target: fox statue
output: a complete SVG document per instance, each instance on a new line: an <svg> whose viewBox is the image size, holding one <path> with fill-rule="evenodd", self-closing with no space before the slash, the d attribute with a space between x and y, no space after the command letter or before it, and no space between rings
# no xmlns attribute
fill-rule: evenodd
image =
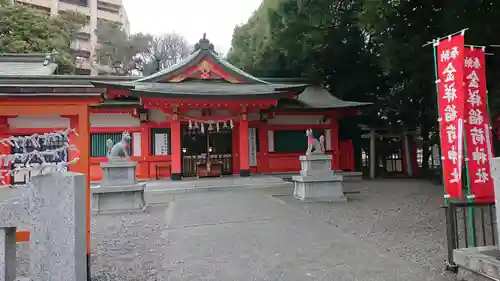
<svg viewBox="0 0 500 281"><path fill-rule="evenodd" d="M325 150L324 141L324 137L322 134L319 138L319 140L315 138L314 138L312 129L308 129L307 131L306 129L306 135L308 138L308 148L306 152L307 156L308 155L312 153L320 154L324 154Z"/></svg>
<svg viewBox="0 0 500 281"><path fill-rule="evenodd" d="M124 157L128 158L129 157L128 150L128 145L131 138L130 134L127 132L123 132L121 141L115 144L114 144L112 140L110 139L107 140L107 155L108 159L115 158Z"/></svg>

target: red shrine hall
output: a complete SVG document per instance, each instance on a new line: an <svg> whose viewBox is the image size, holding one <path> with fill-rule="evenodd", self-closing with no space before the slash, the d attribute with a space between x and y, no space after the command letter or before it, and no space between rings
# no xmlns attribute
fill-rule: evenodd
<svg viewBox="0 0 500 281"><path fill-rule="evenodd" d="M341 150L338 135L338 119L358 113L357 107L366 104L338 100L325 91L305 84L275 83L254 77L232 65L217 54L209 41L203 37L196 46L196 51L178 64L149 76L130 82L91 82L96 87L106 89L106 100L95 112L113 112L117 109L106 108L111 101L138 99L141 105L133 113L143 118L139 128L121 128L133 132L133 137L141 137L141 156L136 157L138 161L138 177L143 178L169 177L173 180L180 180L184 177L221 176L235 174L246 177L253 173L296 172L300 170L299 156L305 153L307 145L305 129L312 128L317 136L324 135L328 152L334 156L333 169L353 170L352 144L344 145L345 150ZM341 166L340 159L342 154L347 160Z"/></svg>
<svg viewBox="0 0 500 281"><path fill-rule="evenodd" d="M89 108L90 146L90 180L97 181L101 179L100 163L106 160L106 142L109 138L115 143L121 140L122 132L127 131L132 137L129 147L131 160L137 161L137 177L144 179L170 178L174 181L189 177L222 176L235 174L245 177L258 173L275 173L298 172L300 168L299 156L304 154L307 149L306 129L312 129L315 137L324 136L326 153L333 155L332 170L354 171L354 156L352 140L339 138L339 119L359 114L359 108L370 103L342 101L321 87L304 83L299 79L257 78L235 67L216 53L212 44L205 37L196 44L194 53L177 64L146 77L137 78L129 77L63 77L59 75L50 75L43 79L54 89L58 80L65 84L78 84L78 99L90 98L94 100L100 95L101 101L92 103ZM7 132L13 136L29 132L40 132L65 127L66 115L51 116L11 116L6 118ZM64 91L59 89L48 94L36 94L36 99L30 96L32 103L46 99L56 99ZM33 77L28 77L14 83L32 83ZM0 84L12 83L4 79L0 76ZM21 93L14 98L23 99L27 94ZM65 85L68 89L77 86ZM42 78L35 83L41 84Z"/></svg>

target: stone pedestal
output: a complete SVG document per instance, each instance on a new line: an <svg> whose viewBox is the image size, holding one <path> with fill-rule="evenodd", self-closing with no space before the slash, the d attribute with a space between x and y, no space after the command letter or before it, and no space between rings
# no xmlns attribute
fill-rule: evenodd
<svg viewBox="0 0 500 281"><path fill-rule="evenodd" d="M500 252L497 246L485 246L483 247L479 247L459 249L454 250L453 258L457 266L459 266L459 280L469 281L496 280L500 280L500 260L498 259Z"/></svg>
<svg viewBox="0 0 500 281"><path fill-rule="evenodd" d="M496 223L497 232L496 232L497 244L498 245L498 241L500 241L500 237L497 235L500 234L500 206L498 206L498 205L500 201L500 157L496 157L491 159L491 174L494 181L494 187L496 216L497 224Z"/></svg>
<svg viewBox="0 0 500 281"><path fill-rule="evenodd" d="M300 175L292 177L294 185L294 197L301 200L306 201L335 202L345 202L346 198L343 192L343 176L339 175L335 175L331 168L332 156L324 154L311 154L309 155L300 156L301 166Z"/></svg>
<svg viewBox="0 0 500 281"><path fill-rule="evenodd" d="M112 159L108 162L101 163L102 172L102 180L100 186L92 187L92 211L98 213L118 212L129 211L144 211L147 205L144 199L144 193L145 183L137 183L136 174L136 169L137 163L124 158Z"/></svg>

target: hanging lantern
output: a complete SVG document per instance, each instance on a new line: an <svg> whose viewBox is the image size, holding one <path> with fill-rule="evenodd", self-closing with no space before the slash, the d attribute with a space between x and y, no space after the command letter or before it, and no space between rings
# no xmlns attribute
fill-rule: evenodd
<svg viewBox="0 0 500 281"><path fill-rule="evenodd" d="M228 128L227 121L224 121L223 126L223 128Z"/></svg>
<svg viewBox="0 0 500 281"><path fill-rule="evenodd" d="M232 130L234 126L233 121L234 120L230 120L230 126Z"/></svg>
<svg viewBox="0 0 500 281"><path fill-rule="evenodd" d="M190 131L193 127L192 120L189 120L188 130L189 129Z"/></svg>
<svg viewBox="0 0 500 281"><path fill-rule="evenodd" d="M202 123L200 123L200 127L202 135L204 132L204 124Z"/></svg>
<svg viewBox="0 0 500 281"><path fill-rule="evenodd" d="M213 127L212 124L209 124L208 129L209 131L213 131Z"/></svg>
<svg viewBox="0 0 500 281"><path fill-rule="evenodd" d="M216 129L218 133L220 129L220 127L219 122L216 123Z"/></svg>

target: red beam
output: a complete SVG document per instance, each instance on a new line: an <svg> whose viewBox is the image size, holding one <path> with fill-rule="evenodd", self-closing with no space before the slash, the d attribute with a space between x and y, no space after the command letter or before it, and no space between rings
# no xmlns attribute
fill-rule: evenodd
<svg viewBox="0 0 500 281"><path fill-rule="evenodd" d="M144 108L154 108L163 109L170 108L174 106L180 107L201 108L241 108L241 106L253 107L265 109L277 104L277 100L222 100L218 101L210 100L200 100L178 99L144 98L143 96L142 101Z"/></svg>
<svg viewBox="0 0 500 281"><path fill-rule="evenodd" d="M90 108L90 112L93 113L105 113L124 114L134 114L134 108L97 108L93 107L95 108Z"/></svg>
<svg viewBox="0 0 500 281"><path fill-rule="evenodd" d="M131 132L139 132L142 130L141 127L91 127L90 132L93 133L122 133L126 131Z"/></svg>

